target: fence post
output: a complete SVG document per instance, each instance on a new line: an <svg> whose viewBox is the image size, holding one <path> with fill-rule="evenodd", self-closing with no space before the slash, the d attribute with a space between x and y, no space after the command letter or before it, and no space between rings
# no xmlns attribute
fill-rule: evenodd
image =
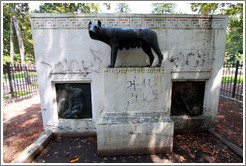
<svg viewBox="0 0 246 166"><path fill-rule="evenodd" d="M237 61L236 65L236 69L234 79L234 83L233 87L232 98L236 97L235 96L236 88L237 83L238 69L239 65L239 61Z"/></svg>
<svg viewBox="0 0 246 166"><path fill-rule="evenodd" d="M6 64L8 76L10 89L12 99L13 97L14 99L14 93L12 83L12 78L10 68L10 64L8 63Z"/></svg>
<svg viewBox="0 0 246 166"><path fill-rule="evenodd" d="M27 64L25 64L24 68L23 72L24 70L25 80L27 84L31 84L31 82L30 77L28 73L28 69Z"/></svg>

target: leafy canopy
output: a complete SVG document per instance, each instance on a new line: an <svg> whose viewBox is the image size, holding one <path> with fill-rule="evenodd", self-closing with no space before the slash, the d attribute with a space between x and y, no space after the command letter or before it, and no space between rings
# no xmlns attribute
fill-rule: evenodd
<svg viewBox="0 0 246 166"><path fill-rule="evenodd" d="M131 12L131 10L128 4L126 3L119 3L115 4L117 5L116 9L115 9L117 13L127 13Z"/></svg>
<svg viewBox="0 0 246 166"><path fill-rule="evenodd" d="M17 18L20 29L22 36L23 41L25 50L25 57L28 63L34 63L35 60L34 55L32 35L30 18L29 13L30 8L28 3L3 3L3 65L11 61L10 58L10 25L13 20L14 15ZM95 3L44 3L40 5L38 10L34 10L33 12L40 13L98 13L99 9L99 4ZM13 29L14 56L15 62L20 62L20 54L17 36L13 25L12 23ZM110 7L110 3L105 3L108 10Z"/></svg>
<svg viewBox="0 0 246 166"><path fill-rule="evenodd" d="M154 3L151 5L155 8L152 10L152 13L156 13L169 14L173 14L175 13L175 9L177 6L177 4L175 3Z"/></svg>
<svg viewBox="0 0 246 166"><path fill-rule="evenodd" d="M226 40L226 59L230 61L241 60L243 59L243 3L239 3L235 4L227 4L226 3L227 7L226 9L222 9L221 14L229 15L228 16L228 28Z"/></svg>
<svg viewBox="0 0 246 166"><path fill-rule="evenodd" d="M27 61L32 62L34 62L33 43L32 41L31 24L29 16L29 7L28 3L3 3L3 64L6 64L6 62L10 62L10 24L13 20L14 15L18 20L19 24L19 25L23 40L26 56ZM20 62L20 54L18 42L17 37L14 27L12 23L13 33L14 53L14 57L15 61Z"/></svg>
<svg viewBox="0 0 246 166"><path fill-rule="evenodd" d="M198 12L196 13L206 15L210 14L214 14L218 8L219 7L219 3L191 3L191 10L194 12Z"/></svg>
<svg viewBox="0 0 246 166"><path fill-rule="evenodd" d="M216 13L224 15L228 15L228 26L226 40L226 44L225 51L226 55L225 56L225 60L233 61L238 60L242 60L243 58L243 3L191 3L191 7L192 11L197 12L200 14L207 15Z"/></svg>
<svg viewBox="0 0 246 166"><path fill-rule="evenodd" d="M34 12L39 13L98 13L99 9L99 4L97 3L44 3L39 6L39 10L35 10Z"/></svg>

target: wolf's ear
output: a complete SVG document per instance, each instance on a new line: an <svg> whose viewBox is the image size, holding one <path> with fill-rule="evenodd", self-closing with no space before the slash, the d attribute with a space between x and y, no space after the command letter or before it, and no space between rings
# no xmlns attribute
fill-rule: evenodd
<svg viewBox="0 0 246 166"><path fill-rule="evenodd" d="M101 27L101 22L102 21L98 20L98 26Z"/></svg>

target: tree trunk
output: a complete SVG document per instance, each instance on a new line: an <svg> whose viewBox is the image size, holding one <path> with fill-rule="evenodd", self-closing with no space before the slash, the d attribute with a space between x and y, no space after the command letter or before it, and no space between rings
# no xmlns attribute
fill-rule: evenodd
<svg viewBox="0 0 246 166"><path fill-rule="evenodd" d="M27 69L25 58L25 53L24 46L22 38L22 35L19 27L17 18L14 16L13 15L13 20L16 31L17 36L18 40L19 47L20 51L21 61L21 66L24 67L25 73L24 71L25 77L25 79L27 84L31 84L30 77L28 74Z"/></svg>
<svg viewBox="0 0 246 166"><path fill-rule="evenodd" d="M14 51L13 36L13 30L12 21L10 21L10 50L11 64L12 66L14 63Z"/></svg>
<svg viewBox="0 0 246 166"><path fill-rule="evenodd" d="M17 18L14 16L13 17L13 21L15 28L18 39L18 41L20 52L21 60L21 64L24 65L26 64L25 59L25 53L24 46L22 38L22 35L19 27Z"/></svg>

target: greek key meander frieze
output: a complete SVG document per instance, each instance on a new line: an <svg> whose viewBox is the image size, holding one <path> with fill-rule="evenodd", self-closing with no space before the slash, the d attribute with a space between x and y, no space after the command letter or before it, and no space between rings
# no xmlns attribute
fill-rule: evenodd
<svg viewBox="0 0 246 166"><path fill-rule="evenodd" d="M165 113L162 113L157 112L153 113L135 113L131 114L125 113L105 113L102 117L101 124L114 123L129 123L133 124L140 123L157 123L161 121L168 122L172 122L172 121L169 116L166 116Z"/></svg>
<svg viewBox="0 0 246 166"><path fill-rule="evenodd" d="M225 28L226 26L226 19L222 19L220 18L216 19L192 18L91 18L85 17L87 18L31 18L32 27L35 29L86 29L88 28L88 24L90 21L95 22L97 22L97 20L101 20L103 26L107 26L130 27L137 28L146 27L155 29L168 28L199 28L205 28L203 29L210 28Z"/></svg>

